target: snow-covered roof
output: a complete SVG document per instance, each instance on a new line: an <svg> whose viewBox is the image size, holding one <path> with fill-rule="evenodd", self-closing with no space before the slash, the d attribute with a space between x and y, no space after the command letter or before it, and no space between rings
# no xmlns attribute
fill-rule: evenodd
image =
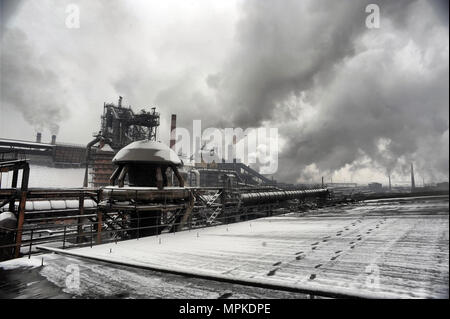
<svg viewBox="0 0 450 319"><path fill-rule="evenodd" d="M175 165L181 165L182 163L180 159L176 153L166 145L160 142L143 140L144 141L136 141L128 145L123 148L117 153L113 159L113 163L128 163L132 162L149 163L156 163Z"/></svg>

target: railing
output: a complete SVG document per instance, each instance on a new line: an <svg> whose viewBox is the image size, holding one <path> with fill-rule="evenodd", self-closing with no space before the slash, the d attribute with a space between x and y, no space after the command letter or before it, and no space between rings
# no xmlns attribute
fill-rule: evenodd
<svg viewBox="0 0 450 319"><path fill-rule="evenodd" d="M121 228L113 228L111 220L106 219L101 221L95 220L91 220L80 222L67 223L70 218L73 222L78 218L96 218L98 213L68 216L67 218L61 217L47 217L45 221L56 220L65 220L66 224L59 224L55 222L54 224L25 224L21 230L22 240L19 246L15 243L0 245L0 249L3 259L6 259L5 253L9 251L11 253L18 248L21 256L29 256L41 252L34 247L41 245L50 245L55 248L91 247L95 245L106 243L132 239L140 239L145 231L152 230L156 236L162 233L172 233L175 235L179 226L183 224L184 228L178 231L188 231L221 225L227 225L242 220L248 220L264 216L277 215L285 212L274 213L269 206L260 206L258 212L243 212L229 209L227 214L222 216L216 216L214 225L207 223L207 220L196 214L190 215L186 223L178 222L165 223L148 226L139 226L147 220L156 218L153 214L120 220L115 225L120 227L120 222L124 222ZM14 236L10 238L16 238L18 231L3 229L2 233L4 236ZM135 221L138 227L133 227L127 226ZM116 214L102 214L109 217ZM39 219L33 219L34 222L40 221L44 218Z"/></svg>

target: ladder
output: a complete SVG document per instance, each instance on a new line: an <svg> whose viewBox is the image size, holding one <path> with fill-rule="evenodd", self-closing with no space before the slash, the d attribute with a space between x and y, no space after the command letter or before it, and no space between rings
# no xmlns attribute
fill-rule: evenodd
<svg viewBox="0 0 450 319"><path fill-rule="evenodd" d="M218 206L207 220L206 224L211 225L217 217L222 211L221 206Z"/></svg>
<svg viewBox="0 0 450 319"><path fill-rule="evenodd" d="M220 195L222 193L218 192L217 193L213 195L213 197L208 200L206 205L209 206L211 206L216 200Z"/></svg>

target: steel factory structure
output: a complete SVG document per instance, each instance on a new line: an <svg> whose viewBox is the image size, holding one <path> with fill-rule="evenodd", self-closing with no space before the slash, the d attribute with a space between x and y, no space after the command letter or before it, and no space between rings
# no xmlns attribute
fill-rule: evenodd
<svg viewBox="0 0 450 319"><path fill-rule="evenodd" d="M175 139L171 138L170 147L155 140L160 118L154 107L150 112L144 110L136 114L131 108L122 106L122 96L117 104L105 103L99 132L94 134L94 138L86 147L58 145L54 135L50 144L41 143L41 133L37 134L36 142L0 141L1 158L0 172L13 172L12 185L0 187L0 253L3 260L37 252L36 246L51 243L61 248L99 244L107 242L229 223L297 210L307 201L324 203L330 195L326 188L303 189L284 188L242 163L200 163L190 167L183 167L182 162L173 149ZM84 187L73 189L58 189L28 188L29 165L28 160L19 158L18 154L50 158L59 165L63 163L85 167ZM172 133L176 126L176 115L171 120ZM104 145L109 145L110 151L102 151ZM23 180L18 184L18 175ZM12 153L12 157L5 156Z"/></svg>
<svg viewBox="0 0 450 319"><path fill-rule="evenodd" d="M35 142L0 139L0 263L37 259L37 255L48 251L100 261L129 265L205 279L270 289L330 297L371 297L406 296L410 285L421 288L437 282L437 290L427 292L431 296L449 295L441 278L448 275L448 255L442 254L443 249L448 249L448 229L445 237L445 226L448 221L439 208L448 198L448 189L424 193L415 186L413 167L411 163L411 187L408 193L395 193L390 186L388 193L377 183L370 184L375 191L367 193L357 192L355 183L334 183L315 186L298 186L279 183L234 160L230 164L222 160L208 164L203 162L185 165L174 149L175 143L176 115L171 116L171 133L169 146L156 140L160 117L155 108L137 113L129 107L124 107L120 96L117 104L105 102L99 130L87 146L60 144L53 135L49 143L42 143L42 134L38 132ZM60 167L84 167L84 186L77 188L29 188L30 162ZM389 270L395 265L402 268L404 257L412 262L401 272L387 272L393 286L377 291L355 290L339 284L353 281L360 277L361 255L374 259L382 257ZM410 206L403 218L406 228L398 220L402 214L385 215L394 208L390 202L412 196L411 202L426 206ZM423 251L403 254L419 236L413 230L422 225L424 237L433 239L419 244ZM426 276L408 276L423 264L415 259L427 253L429 272ZM365 200L361 205L371 205L368 199L386 201L372 203L373 207L364 212L355 204L348 213L339 207ZM307 216L308 208L330 209L336 212ZM174 237L179 233L164 249L160 243ZM181 268L173 253L179 255L185 268ZM321 281L316 280L318 269L322 269ZM380 240L391 242L385 247L380 247ZM1 178L4 173L10 174L3 183ZM428 200L434 200L438 206L429 205ZM201 232L206 240L196 240ZM395 237L386 227L401 235ZM388 211L376 212L386 205ZM419 221L426 214L426 224ZM425 196L426 200L417 200L417 196ZM376 240L362 239L373 235ZM171 259L170 267L163 264ZM421 212L434 207L435 211ZM197 258L205 262L199 266ZM414 296L422 296L419 289ZM271 260L268 265L262 258ZM447 264L447 271L440 266ZM204 266L210 270L198 269ZM355 253L359 244L359 254Z"/></svg>

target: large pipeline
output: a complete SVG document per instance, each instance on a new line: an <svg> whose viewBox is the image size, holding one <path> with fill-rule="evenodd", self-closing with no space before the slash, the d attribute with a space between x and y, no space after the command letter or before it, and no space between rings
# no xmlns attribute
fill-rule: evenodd
<svg viewBox="0 0 450 319"><path fill-rule="evenodd" d="M324 188L318 189L296 190L261 192L245 193L241 194L240 199L243 204L248 204L273 202L289 200L296 199L300 199L314 197L324 197L328 195L328 189Z"/></svg>

